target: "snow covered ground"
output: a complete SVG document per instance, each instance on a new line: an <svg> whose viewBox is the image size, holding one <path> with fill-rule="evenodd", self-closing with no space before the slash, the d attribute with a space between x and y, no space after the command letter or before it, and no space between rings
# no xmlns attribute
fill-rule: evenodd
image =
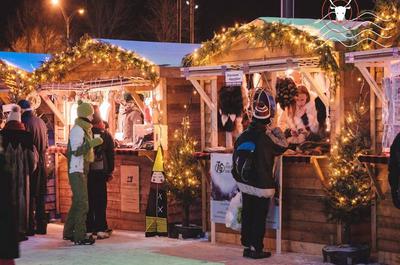
<svg viewBox="0 0 400 265"><path fill-rule="evenodd" d="M50 224L48 230L48 235L31 237L26 241L21 244L21 258L16 261L17 265L137 265L155 265L159 264L174 265L182 265L186 264L190 265L205 264L209 265L220 264L234 265L261 264L307 265L322 265L322 258L318 256L314 256L291 253L276 255L266 260L252 260L241 257L242 251L240 247L223 245L214 245L208 242L197 240L180 240L165 238L145 238L144 233L121 231L114 231L112 237L108 239L96 241L96 244L92 246L74 246L73 243L61 240L62 236L62 225Z"/></svg>

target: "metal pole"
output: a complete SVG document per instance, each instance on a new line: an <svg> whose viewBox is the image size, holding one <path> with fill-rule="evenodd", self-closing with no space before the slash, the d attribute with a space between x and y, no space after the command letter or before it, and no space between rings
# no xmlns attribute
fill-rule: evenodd
<svg viewBox="0 0 400 265"><path fill-rule="evenodd" d="M177 31L176 32L177 42L179 42L179 0L177 0L176 3L176 28Z"/></svg>
<svg viewBox="0 0 400 265"><path fill-rule="evenodd" d="M294 14L295 0L281 0L281 17L284 18L294 18Z"/></svg>
<svg viewBox="0 0 400 265"><path fill-rule="evenodd" d="M182 43L182 0L178 0L179 2L179 42Z"/></svg>
<svg viewBox="0 0 400 265"><path fill-rule="evenodd" d="M189 4L190 12L190 43L194 43L195 42L195 38L194 19L194 15L195 7L194 0L190 0L190 6Z"/></svg>

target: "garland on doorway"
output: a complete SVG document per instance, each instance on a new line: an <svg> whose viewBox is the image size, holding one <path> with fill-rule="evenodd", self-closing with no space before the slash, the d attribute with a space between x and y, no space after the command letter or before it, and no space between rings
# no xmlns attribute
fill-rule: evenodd
<svg viewBox="0 0 400 265"><path fill-rule="evenodd" d="M93 64L99 64L104 63L111 68L119 70L128 70L132 69L137 70L142 77L151 81L156 84L159 79L155 64L131 51L125 50L120 47L84 36L74 47L70 48L63 52L54 54L49 60L45 62L36 70L32 73L28 73L12 66L4 64L0 64L0 79L5 80L11 94L14 99L22 98L38 88L40 84L52 82L60 82L78 63L78 61L89 62ZM117 68L113 68L116 64Z"/></svg>
<svg viewBox="0 0 400 265"><path fill-rule="evenodd" d="M186 56L182 62L184 66L197 66L210 64L214 56L228 52L232 47L235 42L243 39L247 40L248 44L253 47L265 46L271 50L277 49L288 48L293 54L297 51L308 56L315 56L319 57L319 67L326 72L332 83L331 89L333 94L339 83L339 67L333 54L333 47L321 39L293 26L275 22L269 23L264 21L261 23L255 23L245 24L241 26L237 24L233 27L227 29L223 29L221 33L216 34L212 39L203 43L200 48L193 53Z"/></svg>

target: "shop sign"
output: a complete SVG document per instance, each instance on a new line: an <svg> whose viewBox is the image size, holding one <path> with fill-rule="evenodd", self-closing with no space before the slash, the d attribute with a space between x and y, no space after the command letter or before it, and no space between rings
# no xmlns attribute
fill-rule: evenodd
<svg viewBox="0 0 400 265"><path fill-rule="evenodd" d="M241 85L243 81L243 71L238 70L235 70L231 71L227 71L225 74L225 83L228 85L233 85L238 84L236 85Z"/></svg>
<svg viewBox="0 0 400 265"><path fill-rule="evenodd" d="M125 212L140 213L140 202L139 198L140 194L139 189L139 167L132 165L121 165L121 178L120 182L121 200L121 211Z"/></svg>

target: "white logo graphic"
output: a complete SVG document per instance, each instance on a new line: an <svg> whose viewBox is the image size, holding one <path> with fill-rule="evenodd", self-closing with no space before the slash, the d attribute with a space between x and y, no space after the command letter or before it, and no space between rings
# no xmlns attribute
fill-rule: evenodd
<svg viewBox="0 0 400 265"><path fill-rule="evenodd" d="M389 31L393 29L393 26L385 28L375 23L372 19L376 18L383 22L389 22L393 20L389 19L379 18L377 15L370 11L364 11L360 13L358 4L356 0L325 0L322 7L322 18L314 23L321 25L320 32L320 37L325 39L324 45L330 41L338 42L348 48L354 47L365 42L374 43L379 46L387 48L391 45L385 45L374 39L385 40L391 38ZM368 26L366 25L371 25L355 34L354 30L360 27ZM375 39L370 37L371 34L375 35ZM374 30L379 30L382 32L380 33ZM329 8L325 7L329 3ZM328 10L327 14L324 13Z"/></svg>
<svg viewBox="0 0 400 265"><path fill-rule="evenodd" d="M339 21L344 21L345 19L346 13L348 9L351 9L350 3L351 5L351 0L344 6L336 6L332 0L330 0L331 5L330 9L333 9L336 15L336 20Z"/></svg>

